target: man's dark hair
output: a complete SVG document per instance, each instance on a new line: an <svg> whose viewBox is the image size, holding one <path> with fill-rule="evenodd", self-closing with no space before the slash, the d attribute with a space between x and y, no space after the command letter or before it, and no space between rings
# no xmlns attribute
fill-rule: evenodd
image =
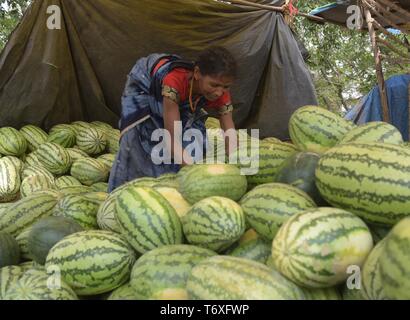
<svg viewBox="0 0 410 320"><path fill-rule="evenodd" d="M235 78L237 74L237 64L235 59L231 53L226 49L222 47L218 46L213 46L201 52L196 63L200 70L203 75L214 76L227 76Z"/></svg>

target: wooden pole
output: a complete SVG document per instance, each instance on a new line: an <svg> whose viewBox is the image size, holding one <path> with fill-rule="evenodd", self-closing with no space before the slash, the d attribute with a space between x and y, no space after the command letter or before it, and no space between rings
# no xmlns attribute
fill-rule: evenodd
<svg viewBox="0 0 410 320"><path fill-rule="evenodd" d="M375 63L376 67L376 71L381 99L383 115L383 121L390 123L389 107L388 102L387 96L385 88L385 84L383 72L381 62L381 53L376 40L376 33L373 24L373 19L371 14L368 8L363 4L366 21L368 25L368 28L374 53Z"/></svg>
<svg viewBox="0 0 410 320"><path fill-rule="evenodd" d="M378 3L372 0L367 0L370 2L364 1L367 5L371 12L376 15L381 19L385 21L391 27L401 31L403 33L407 33L407 30L396 24L393 20L388 17L388 15L393 16L393 19L399 19L399 17L393 13L388 11L384 8ZM386 15L382 14L376 10L376 7L382 12ZM376 6L374 7L373 9L372 5Z"/></svg>
<svg viewBox="0 0 410 320"><path fill-rule="evenodd" d="M377 30L381 32L385 35L390 39L395 42L399 45L404 46L408 48L410 48L410 46L406 43L402 41L401 41L395 36L389 32L375 20L374 19L373 23Z"/></svg>
<svg viewBox="0 0 410 320"><path fill-rule="evenodd" d="M267 5L265 5L244 0L229 0L230 3L240 5L248 6L256 8L263 9L271 11L279 12L283 13L284 12L284 8L283 7L279 7ZM325 19L318 17L299 12L297 15L304 17L317 22L324 23L325 23Z"/></svg>
<svg viewBox="0 0 410 320"><path fill-rule="evenodd" d="M396 48L387 41L384 40L379 37L376 37L376 41L380 44L381 44L388 48L395 53L400 56L404 58L405 59L409 59L410 57L410 55L401 51L400 50Z"/></svg>
<svg viewBox="0 0 410 320"><path fill-rule="evenodd" d="M388 0L377 0L379 1L385 5L387 7L389 7L395 10L403 15L407 17L407 19L410 19L410 12Z"/></svg>

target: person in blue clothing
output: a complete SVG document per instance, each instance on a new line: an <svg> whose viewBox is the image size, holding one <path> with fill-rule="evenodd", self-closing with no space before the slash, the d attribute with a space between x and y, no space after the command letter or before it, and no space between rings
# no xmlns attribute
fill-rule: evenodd
<svg viewBox="0 0 410 320"><path fill-rule="evenodd" d="M176 131L176 122L181 124L183 134L190 129L198 129L204 139L199 139L194 143L199 143L204 153L206 149L206 136L205 121L208 115L218 116L222 130L235 129L232 114L233 108L229 90L236 77L237 64L231 53L223 47L211 47L200 53L196 62L185 61L180 56L169 54L152 54L138 60L129 75L122 97L122 111L120 123L121 137L119 151L110 174L109 185L110 192L124 183L139 177L157 177L166 173L177 173L182 166L194 163L195 155L188 151L186 147L192 143L179 138ZM155 149L159 143L158 139L153 139L153 134L158 129L165 129L170 135L170 139L165 139L166 150L173 160L169 163L158 163L152 156ZM235 141L226 145L237 145ZM233 150L227 147L227 153Z"/></svg>

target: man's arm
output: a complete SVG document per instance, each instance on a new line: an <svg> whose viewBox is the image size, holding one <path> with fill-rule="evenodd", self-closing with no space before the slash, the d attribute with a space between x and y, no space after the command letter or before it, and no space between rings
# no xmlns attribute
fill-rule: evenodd
<svg viewBox="0 0 410 320"><path fill-rule="evenodd" d="M170 133L171 139L171 146L167 145L168 149L176 163L182 163L182 165L193 164L193 158L183 150L181 143L181 137L175 137L174 126L175 121L180 121L180 116L179 107L177 103L166 97L163 97L163 108L164 128ZM182 155L185 155L181 158L181 157Z"/></svg>

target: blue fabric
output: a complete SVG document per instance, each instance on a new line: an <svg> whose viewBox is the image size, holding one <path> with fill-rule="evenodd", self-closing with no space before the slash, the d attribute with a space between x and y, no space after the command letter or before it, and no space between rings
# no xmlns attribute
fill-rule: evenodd
<svg viewBox="0 0 410 320"><path fill-rule="evenodd" d="M141 177L157 177L166 173L175 173L179 171L181 165L175 164L154 164L151 157L152 149L160 143L151 139L153 132L157 129L163 129L163 100L160 90L162 80L178 60L178 56L172 56L170 60L166 63L152 76L152 71L158 61L162 58L170 55L153 54L137 61L128 78L122 98L122 116L120 122L120 129L122 130L148 114L149 118L124 133L120 141L120 148L111 171L109 182L109 188L110 192L119 186L131 180ZM199 147L204 155L206 149L206 134L205 121L207 114L203 109L206 103L205 98L201 98L194 113L191 112L189 102L182 103L179 108L183 134L190 129L199 129L202 134L202 141L195 140ZM183 149L191 144L194 139L190 141L182 141ZM202 155L193 153L193 157L201 157Z"/></svg>
<svg viewBox="0 0 410 320"><path fill-rule="evenodd" d="M408 89L410 81L410 74L406 75L393 76L386 81L386 89L389 106L390 119L391 123L399 129L405 141L409 141L409 98ZM383 117L380 94L378 86L375 86L359 103L348 112L345 118L349 120L353 120L356 124L361 124L373 121L383 121Z"/></svg>

